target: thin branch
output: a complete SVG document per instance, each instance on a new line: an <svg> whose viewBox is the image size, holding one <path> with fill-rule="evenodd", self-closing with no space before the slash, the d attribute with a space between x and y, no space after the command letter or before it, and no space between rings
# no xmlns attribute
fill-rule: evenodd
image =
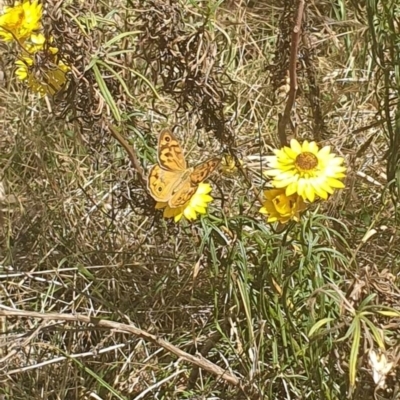
<svg viewBox="0 0 400 400"><path fill-rule="evenodd" d="M296 96L298 86L297 85L297 74L296 69L298 50L301 32L301 30L304 8L305 4L305 0L299 0L298 3L297 14L295 20L295 25L293 29L292 35L291 46L289 70L290 88L287 101L284 112L279 121L278 126L278 135L282 146L287 146L286 127L290 119L290 115Z"/></svg>
<svg viewBox="0 0 400 400"><path fill-rule="evenodd" d="M131 162L135 169L139 175L144 186L145 187L147 186L147 182L142 168L135 153L131 147L118 131L114 126L105 119L103 119L104 122L107 126L110 131L111 135L117 140L126 151Z"/></svg>
<svg viewBox="0 0 400 400"><path fill-rule="evenodd" d="M184 351L168 342L149 333L133 326L112 321L77 314L47 313L42 313L30 311L16 310L12 308L0 305L0 316L11 317L38 318L44 320L58 320L91 324L95 326L135 335L162 348L168 352L173 354L182 359L212 374L235 386L240 386L240 380L220 367L204 358L194 356Z"/></svg>

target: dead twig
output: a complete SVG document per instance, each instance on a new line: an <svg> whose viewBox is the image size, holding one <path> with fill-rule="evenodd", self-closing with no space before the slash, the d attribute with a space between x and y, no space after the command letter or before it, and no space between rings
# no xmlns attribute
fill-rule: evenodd
<svg viewBox="0 0 400 400"><path fill-rule="evenodd" d="M95 326L135 335L158 346L184 360L214 375L235 386L240 386L240 380L220 367L204 358L194 356L186 352L166 341L131 325L121 323L103 319L76 314L46 313L42 313L30 311L16 310L6 306L0 305L0 317L11 317L38 318L44 320L58 320L91 324Z"/></svg>
<svg viewBox="0 0 400 400"><path fill-rule="evenodd" d="M297 91L297 74L296 69L298 49L301 31L302 21L304 9L305 1L303 0L299 0L298 4L297 13L295 20L295 25L293 29L291 43L290 62L289 69L290 87L287 101L284 112L279 121L278 126L278 135L281 145L283 146L287 145L286 127L290 119L290 115L295 99Z"/></svg>
<svg viewBox="0 0 400 400"><path fill-rule="evenodd" d="M106 120L104 118L104 122L110 131L111 135L117 140L126 151L130 160L131 160L132 164L139 175L141 179L141 181L144 187L148 186L147 185L147 182L142 168L135 153L131 147L118 131L113 125Z"/></svg>

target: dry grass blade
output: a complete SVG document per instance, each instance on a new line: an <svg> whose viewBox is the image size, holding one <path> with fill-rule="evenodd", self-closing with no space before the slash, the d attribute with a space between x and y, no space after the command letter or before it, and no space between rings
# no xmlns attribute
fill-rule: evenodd
<svg viewBox="0 0 400 400"><path fill-rule="evenodd" d="M0 41L0 261L1 377L0 395L14 400L115 398L152 400L219 399L318 399L393 397L398 385L396 375L400 301L399 280L400 265L398 187L399 119L398 29L395 18L397 2L366 1L364 6L352 0L313 2L300 1L136 0L77 1L43 0L42 32L47 46L33 58L39 65L26 71L49 83L58 61L70 66L66 82L53 97L37 98L27 80L15 79L16 62L21 56L21 43ZM293 136L300 142L316 140L319 150L328 145L338 162L342 156L347 167L344 189L307 205L298 222L267 223L264 193L273 185L265 173L274 150ZM195 203L197 220L165 218L146 188L149 171L157 162L157 136L167 127L173 130L190 167L220 156L228 156L206 181L212 189L206 207ZM294 207L277 197L269 201L277 207ZM171 184L189 183L186 170Z"/></svg>

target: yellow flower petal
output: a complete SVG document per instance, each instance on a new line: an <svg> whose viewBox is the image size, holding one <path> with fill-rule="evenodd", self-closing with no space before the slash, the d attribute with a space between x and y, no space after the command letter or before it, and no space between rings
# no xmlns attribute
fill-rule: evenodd
<svg viewBox="0 0 400 400"><path fill-rule="evenodd" d="M317 153L319 158L323 159L324 158L328 156L331 150L330 146L326 146L324 147Z"/></svg>
<svg viewBox="0 0 400 400"><path fill-rule="evenodd" d="M306 140L305 140L302 145L302 152L310 152L309 148L310 146L309 147L309 142Z"/></svg>
<svg viewBox="0 0 400 400"><path fill-rule="evenodd" d="M345 186L342 182L336 179L330 178L328 180L329 187L330 185L333 188L344 188Z"/></svg>
<svg viewBox="0 0 400 400"><path fill-rule="evenodd" d="M42 46L44 45L46 40L44 35L42 33L38 33L38 34L33 33L30 38L30 39L33 44Z"/></svg>
<svg viewBox="0 0 400 400"><path fill-rule="evenodd" d="M314 191L312 186L307 182L305 189L305 196L311 203L314 202L315 198L315 191Z"/></svg>
<svg viewBox="0 0 400 400"><path fill-rule="evenodd" d="M293 149L288 147L284 147L284 154L287 155L287 158L283 157L281 157L281 162L289 162L296 157L298 153L294 150Z"/></svg>
<svg viewBox="0 0 400 400"><path fill-rule="evenodd" d="M175 215L174 220L175 223L179 222L181 219L183 215L183 213L178 213L180 214Z"/></svg>
<svg viewBox="0 0 400 400"><path fill-rule="evenodd" d="M294 151L296 156L302 152L302 147L299 142L295 139L292 139L290 143L290 146L293 151ZM292 157L290 158L294 158L296 157Z"/></svg>
<svg viewBox="0 0 400 400"><path fill-rule="evenodd" d="M316 142L312 141L309 146L309 151L314 154L316 155L318 154L318 150L319 150L317 145Z"/></svg>
<svg viewBox="0 0 400 400"><path fill-rule="evenodd" d="M196 216L196 211L191 207L186 207L184 211L184 216L189 220L195 220L197 215Z"/></svg>
<svg viewBox="0 0 400 400"><path fill-rule="evenodd" d="M261 207L259 211L260 213L264 214L268 214L268 212L266 208L267 207Z"/></svg>
<svg viewBox="0 0 400 400"><path fill-rule="evenodd" d="M293 195L295 193L299 190L298 187L298 183L296 182L292 182L287 185L284 186L283 187L287 186L286 187L286 195L289 196ZM278 185L277 187L279 187Z"/></svg>
<svg viewBox="0 0 400 400"><path fill-rule="evenodd" d="M312 185L315 192L319 197L325 200L328 198L328 193L321 188L315 181L312 181L311 184Z"/></svg>

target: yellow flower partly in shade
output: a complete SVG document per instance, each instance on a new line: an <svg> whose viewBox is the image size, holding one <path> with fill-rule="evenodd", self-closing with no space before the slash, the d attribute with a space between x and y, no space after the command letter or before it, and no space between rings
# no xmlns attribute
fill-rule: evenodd
<svg viewBox="0 0 400 400"><path fill-rule="evenodd" d="M200 183L196 192L188 202L184 206L176 208L170 208L166 202L157 202L156 209L165 209L163 214L164 218L174 218L174 222L179 222L183 216L187 219L191 221L196 219L198 214L205 214L209 201L210 203L213 199L209 194L212 189L210 185L205 183Z"/></svg>
<svg viewBox="0 0 400 400"><path fill-rule="evenodd" d="M46 42L46 38L45 37L42 33L37 33L39 34L32 34L28 42L26 43L25 48L29 54L33 54L43 50L53 55L58 53L58 49L56 47L46 46L45 47ZM51 44L53 42L53 38L50 38L47 42Z"/></svg>
<svg viewBox="0 0 400 400"><path fill-rule="evenodd" d="M236 164L235 158L228 154L227 154L222 158L221 165L221 169L223 173L227 175L231 175L237 172L238 168ZM240 165L244 165L242 160L238 160L239 161Z"/></svg>
<svg viewBox="0 0 400 400"><path fill-rule="evenodd" d="M331 152L330 146L325 146L320 150L315 142L304 141L301 145L297 140L292 139L289 147L284 147L278 150L274 150L275 156L270 156L266 158L271 169L265 172L266 175L273 177L272 185L276 188L285 188L287 197L297 192L304 200L314 202L318 196L323 199L327 199L329 194L333 193L335 189L344 188L344 184L339 180L345 177L346 168L342 165L344 161L342 157L338 157Z"/></svg>
<svg viewBox="0 0 400 400"><path fill-rule="evenodd" d="M37 0L31 1L25 0L22 2L16 2L14 6L4 8L4 14L0 16L0 39L6 41L11 41L14 39L22 42L29 38L30 36L41 28L42 6Z"/></svg>
<svg viewBox="0 0 400 400"><path fill-rule="evenodd" d="M281 189L269 189L264 192L265 201L259 212L268 216L267 221L270 222L274 222L278 221L284 224L291 220L299 221L301 212L305 210L307 206L302 197L295 193L289 196L286 195L284 187Z"/></svg>
<svg viewBox="0 0 400 400"><path fill-rule="evenodd" d="M52 66L46 65L39 67L37 73L34 72L35 68L35 62L33 58L26 56L15 62L18 68L15 73L18 79L25 81L30 89L34 92L38 93L42 97L46 95L55 95L63 86L66 83L67 79L66 73L71 69L60 60L57 65Z"/></svg>

